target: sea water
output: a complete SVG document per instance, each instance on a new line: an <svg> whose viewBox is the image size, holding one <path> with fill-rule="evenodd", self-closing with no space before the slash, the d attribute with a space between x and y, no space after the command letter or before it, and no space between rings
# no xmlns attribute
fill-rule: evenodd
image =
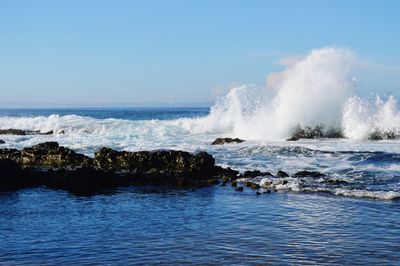
<svg viewBox="0 0 400 266"><path fill-rule="evenodd" d="M327 174L326 178L346 180L349 184L337 186L324 183L322 178L309 178L300 186L292 185L278 192L256 196L255 191L246 188L242 194L229 186L223 187L218 186L194 190L141 187L124 188L86 197L79 197L66 192L39 188L0 193L0 264L7 264L124 264L198 265L213 264L355 264L397 264L400 259L400 201L399 146L396 140L373 141L344 139L332 140L301 140L297 142L270 140L250 140L244 143L219 146L209 145L214 138L225 135L217 132L191 133L190 129L181 127L186 120L206 118L210 112L210 108L126 108L122 109L41 109L1 110L0 128L20 128L46 131L54 129L55 135L35 136L1 136L6 142L5 147L21 148L45 141L54 141L89 155L102 146L123 150L179 149L193 151L206 150L216 158L217 164L242 171L255 169L274 172L284 170L290 174L303 169L316 170ZM63 129L66 134L56 134ZM291 183L297 180L287 178Z"/></svg>
<svg viewBox="0 0 400 266"><path fill-rule="evenodd" d="M357 93L357 81L352 72L352 66L357 59L351 51L335 48L317 49L283 71L271 74L267 77L267 88L252 86L239 86L220 99L210 108L114 108L50 109L0 109L0 129L15 128L45 132L54 131L52 135L2 136L4 148L21 148L47 141L54 141L89 156L104 146L127 151L172 149L193 152L206 151L213 155L217 165L242 171L253 170L276 172L281 169L291 175L302 170L317 171L325 175L321 177L285 178L287 184L280 186L277 192L256 196L255 191L245 188L244 193L236 192L229 186L190 190L135 187L109 191L89 197L78 197L64 192L38 188L0 194L0 264L74 264L79 262L113 264L137 263L142 264L296 264L398 264L400 257L400 142L400 113L395 97L369 99ZM334 130L343 134L341 139L313 139L294 141L286 141L297 129L318 128L325 132ZM245 139L245 143L214 146L210 144L216 137L239 137Z"/></svg>

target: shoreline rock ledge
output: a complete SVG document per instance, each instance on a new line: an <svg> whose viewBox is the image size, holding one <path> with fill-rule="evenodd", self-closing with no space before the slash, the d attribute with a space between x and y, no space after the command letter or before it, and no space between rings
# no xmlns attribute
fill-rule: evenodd
<svg viewBox="0 0 400 266"><path fill-rule="evenodd" d="M140 151L136 152L118 151L108 148L102 148L96 152L94 158L78 153L68 148L61 146L56 142L46 142L21 150L4 148L0 150L0 190L15 190L28 187L41 186L65 190L75 193L92 193L121 186L140 185L157 185L181 187L198 187L216 184L221 176L229 175L234 179L238 172L216 166L214 157L204 151L194 154L183 151L168 150L164 151Z"/></svg>
<svg viewBox="0 0 400 266"><path fill-rule="evenodd" d="M245 140L237 138L218 138L214 140L211 144L212 145L219 145L235 143L241 143L245 142Z"/></svg>

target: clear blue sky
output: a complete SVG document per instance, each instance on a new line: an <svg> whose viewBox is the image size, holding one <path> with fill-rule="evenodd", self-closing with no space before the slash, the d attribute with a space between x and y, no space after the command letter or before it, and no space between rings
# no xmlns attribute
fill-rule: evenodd
<svg viewBox="0 0 400 266"><path fill-rule="evenodd" d="M295 1L233 1L147 0L143 1L59 0L39 1L0 0L0 106L47 105L86 105L185 104L211 102L214 88L246 83L264 85L267 73L283 68L275 63L282 57L307 53L310 49L333 45L350 48L363 58L372 61L378 67L369 73L364 73L361 77L368 88L383 92L397 92L400 88L400 0L368 1L364 0L340 1Z"/></svg>

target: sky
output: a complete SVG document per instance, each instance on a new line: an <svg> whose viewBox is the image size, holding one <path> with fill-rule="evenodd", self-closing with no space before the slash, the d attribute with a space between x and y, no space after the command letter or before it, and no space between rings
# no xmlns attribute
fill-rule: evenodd
<svg viewBox="0 0 400 266"><path fill-rule="evenodd" d="M0 0L0 107L51 106L161 106L166 105L197 106L208 105L227 88L241 84L255 84L263 86L269 73L281 70L285 67L282 63L285 59L305 55L312 49L333 46L352 49L365 64L357 76L364 93L398 94L400 87L400 0L375 1L361 0L344 1L280 0L272 1L204 0L200 1L182 0L147 0L141 1L103 0L57 0L41 1Z"/></svg>

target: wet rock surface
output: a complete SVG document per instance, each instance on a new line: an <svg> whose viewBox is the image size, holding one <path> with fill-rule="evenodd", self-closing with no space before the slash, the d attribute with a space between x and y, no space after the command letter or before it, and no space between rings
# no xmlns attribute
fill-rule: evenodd
<svg viewBox="0 0 400 266"><path fill-rule="evenodd" d="M400 138L400 136L394 132L374 132L369 136L369 140L375 141L382 140L386 139L391 140Z"/></svg>
<svg viewBox="0 0 400 266"><path fill-rule="evenodd" d="M151 152L147 151L133 152L118 151L108 148L103 148L96 152L93 158L78 153L68 148L60 146L57 142L46 142L22 150L12 149L0 149L0 190L6 190L41 185L57 188L79 193L88 193L100 190L130 185L159 185L182 186L204 186L218 183L219 176L223 174L236 175L236 171L215 166L215 161L213 157L205 152L194 154L182 151L157 151Z"/></svg>
<svg viewBox="0 0 400 266"><path fill-rule="evenodd" d="M91 194L112 189L123 186L138 185L148 185L178 187L200 187L220 184L224 186L230 185L237 191L243 191L245 187L258 191L263 194L278 191L299 191L308 182L317 182L329 187L348 186L348 181L341 179L333 179L320 172L304 170L299 171L292 175L280 170L274 175L269 172L254 170L241 173L235 170L215 165L215 159L209 154L205 152L194 154L183 151L168 150L131 152L114 150L110 148L102 148L95 153L93 158L76 152L68 148L61 146L56 142L47 142L20 150L6 148L0 149L0 191L20 189L39 186L44 186L55 189L61 189L77 194Z"/></svg>
<svg viewBox="0 0 400 266"><path fill-rule="evenodd" d="M310 171L305 170L301 171L300 171L294 174L293 177L321 177L325 176L324 174L319 172L314 171Z"/></svg>
<svg viewBox="0 0 400 266"><path fill-rule="evenodd" d="M329 138L344 138L342 132L335 130L325 130L321 127L316 126L318 127L313 128L309 127L301 128L296 129L292 135L287 141L296 141L300 139L308 139Z"/></svg>
<svg viewBox="0 0 400 266"><path fill-rule="evenodd" d="M89 167L93 165L93 161L90 157L77 153L71 149L60 146L57 142L45 142L28 148L24 148L21 152L21 159L18 161L25 166L34 166L32 167L40 166L43 168L68 168L73 169L83 167Z"/></svg>
<svg viewBox="0 0 400 266"><path fill-rule="evenodd" d="M0 129L0 135L19 135L23 136L28 135L51 135L54 133L53 131L45 132L29 130L13 129Z"/></svg>
<svg viewBox="0 0 400 266"><path fill-rule="evenodd" d="M242 143L246 141L238 138L218 138L212 142L211 145L219 145L235 143Z"/></svg>
<svg viewBox="0 0 400 266"><path fill-rule="evenodd" d="M0 159L0 191L9 190L15 190L39 185L43 183L43 175L40 171L36 174L30 169L23 169L19 164L12 160L6 159Z"/></svg>
<svg viewBox="0 0 400 266"><path fill-rule="evenodd" d="M5 144L5 141L1 139L0 140L0 144Z"/></svg>
<svg viewBox="0 0 400 266"><path fill-rule="evenodd" d="M289 174L281 170L279 170L276 175L278 177L288 177L289 175Z"/></svg>
<svg viewBox="0 0 400 266"><path fill-rule="evenodd" d="M253 178L259 176L274 176L269 172L262 172L258 170L254 170L256 171L245 171L243 175L244 178Z"/></svg>

